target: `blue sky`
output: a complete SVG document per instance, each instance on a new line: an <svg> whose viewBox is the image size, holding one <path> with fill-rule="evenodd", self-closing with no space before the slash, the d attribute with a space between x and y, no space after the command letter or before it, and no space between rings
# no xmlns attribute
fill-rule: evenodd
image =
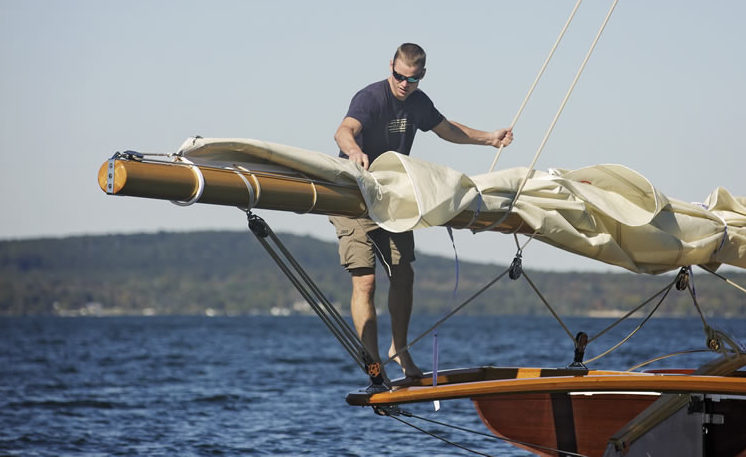
<svg viewBox="0 0 746 457"><path fill-rule="evenodd" d="M238 1L0 1L0 151L3 163L0 173L0 239L203 229L244 229L246 217L236 209L198 205L184 209L163 201L105 196L96 183L97 168L115 151L174 152L188 136L256 138L335 154L334 133L354 92L368 83L385 78L393 50L403 41L419 42L428 52L428 73L421 85L447 117L480 129L508 126L575 2L565 0L394 3L374 4L370 2ZM642 173L669 197L700 202L719 185L738 195L746 195L742 133L746 125L746 32L743 27L746 2L646 1L621 1L536 167L576 168L597 163L622 163ZM498 167L528 166L611 2L585 1L515 130L516 142L502 154ZM495 150L482 147L451 145L421 131L412 154L473 174L487 172ZM506 263L515 251L513 238L499 234L458 231L456 241L461 258ZM533 242L523 254L526 267L560 270L606 270L611 268ZM324 217L260 211L276 229L333 240L333 230ZM418 231L418 248L426 252L453 255L445 229Z"/></svg>

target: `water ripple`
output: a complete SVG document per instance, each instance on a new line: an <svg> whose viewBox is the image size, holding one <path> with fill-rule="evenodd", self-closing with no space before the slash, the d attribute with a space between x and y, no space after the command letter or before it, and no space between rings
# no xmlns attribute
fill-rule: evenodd
<svg viewBox="0 0 746 457"><path fill-rule="evenodd" d="M369 408L348 407L343 399L347 392L366 386L366 378L322 326L312 317L245 317L239 318L161 317L153 318L54 319L50 318L0 318L0 441L0 456L46 457L73 456L331 456L428 455L432 457L459 455L454 449L387 418L375 415ZM441 369L490 364L564 366L571 360L573 347L564 334L550 319L532 318L465 317L452 320L439 331ZM667 351L702 345L701 327L696 319L669 322L664 319L649 322L650 330L632 348L618 351L598 364L598 368L613 368ZM430 404L408 406L412 412L486 432L469 400L445 401L436 416ZM524 456L529 454L504 444L491 442L447 429L439 433L475 449L495 455ZM573 328L592 332L609 321L576 319L568 321ZM602 352L624 333L620 330L589 348L588 355ZM414 355L428 370L429 342L413 348ZM413 322L412 336L427 328L433 319L417 316ZM730 320L730 328L746 329L746 321ZM386 366L391 375L398 375L396 366ZM380 333L389 332L384 320ZM664 361L675 367L679 361Z"/></svg>

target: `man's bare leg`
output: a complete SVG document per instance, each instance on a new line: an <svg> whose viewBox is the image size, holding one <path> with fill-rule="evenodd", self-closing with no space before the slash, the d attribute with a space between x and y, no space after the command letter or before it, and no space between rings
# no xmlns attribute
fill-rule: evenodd
<svg viewBox="0 0 746 457"><path fill-rule="evenodd" d="M372 357L374 362L381 362L378 349L377 326L377 321L374 301L375 285L375 270L370 268L359 268L350 271L352 280L351 314L356 331L366 349ZM384 380L389 381L382 366L381 365Z"/></svg>
<svg viewBox="0 0 746 457"><path fill-rule="evenodd" d="M391 273L389 293L389 311L391 315L392 335L392 342L388 354L390 358L408 344L408 328L412 310L413 300L413 291L414 273L410 263L391 266ZM415 364L407 350L404 350L394 360L402 367L405 377L422 377L422 372Z"/></svg>

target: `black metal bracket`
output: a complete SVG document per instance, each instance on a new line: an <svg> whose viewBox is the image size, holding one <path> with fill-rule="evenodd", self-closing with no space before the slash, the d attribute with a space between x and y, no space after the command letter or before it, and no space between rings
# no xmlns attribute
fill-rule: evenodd
<svg viewBox="0 0 746 457"><path fill-rule="evenodd" d="M520 249L516 254L509 268L509 278L513 280L517 280L521 276L522 272L522 255Z"/></svg>
<svg viewBox="0 0 746 457"><path fill-rule="evenodd" d="M260 217L254 214L247 210L248 224L249 228L254 235L261 239L265 238L270 234L270 229L267 223Z"/></svg>
<svg viewBox="0 0 746 457"><path fill-rule="evenodd" d="M688 288L690 280L689 267L682 267L679 271L676 277L675 281L676 289L680 291L686 290Z"/></svg>
<svg viewBox="0 0 746 457"><path fill-rule="evenodd" d="M587 369L583 362L584 356L585 351L588 343L588 335L584 332L578 332L575 338L575 342L574 357L573 362L567 367L574 368L580 368Z"/></svg>
<svg viewBox="0 0 746 457"><path fill-rule="evenodd" d="M129 160L138 161L142 161L145 157L143 153L138 152L130 150L120 152L119 151L115 152L111 158L112 160L117 159Z"/></svg>

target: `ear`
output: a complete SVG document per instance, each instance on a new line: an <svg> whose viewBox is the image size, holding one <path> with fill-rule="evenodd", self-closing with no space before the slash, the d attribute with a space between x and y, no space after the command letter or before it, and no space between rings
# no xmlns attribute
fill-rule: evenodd
<svg viewBox="0 0 746 457"><path fill-rule="evenodd" d="M422 72L421 73L420 80L424 79L426 72L426 68L423 68Z"/></svg>

